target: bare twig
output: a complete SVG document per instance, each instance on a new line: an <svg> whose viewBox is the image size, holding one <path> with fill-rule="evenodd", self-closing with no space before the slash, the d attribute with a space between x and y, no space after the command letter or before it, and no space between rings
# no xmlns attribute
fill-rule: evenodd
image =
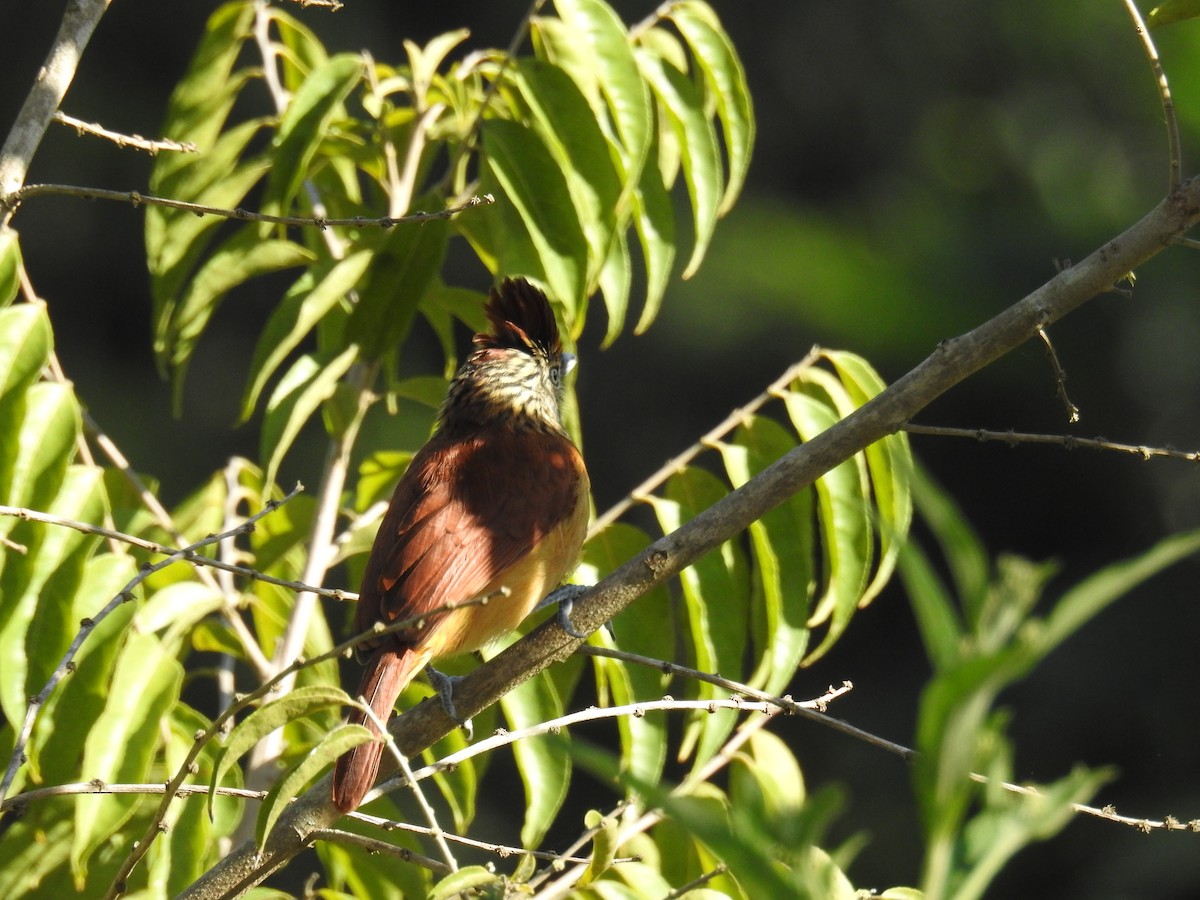
<svg viewBox="0 0 1200 900"><path fill-rule="evenodd" d="M54 113L53 120L61 124L74 128L79 135L85 134L111 141L121 148L130 148L145 151L153 155L163 151L193 153L198 149L195 144L188 142L179 142L167 139L149 139L137 134L125 134L107 129L96 123L89 123L66 114L59 110Z"/></svg>
<svg viewBox="0 0 1200 900"><path fill-rule="evenodd" d="M355 846L374 854L392 856L406 862L418 865L442 876L450 874L453 870L442 862L415 852L408 848L402 847L377 839L338 829L320 829L310 834L310 841L314 842L318 840L334 843Z"/></svg>
<svg viewBox="0 0 1200 900"><path fill-rule="evenodd" d="M1163 68L1154 43L1134 0L1125 0L1125 4L1154 75L1163 111L1167 133L1169 158L1168 193L1175 191L1180 185L1182 168L1180 135L1175 107L1166 74Z"/></svg>
<svg viewBox="0 0 1200 900"><path fill-rule="evenodd" d="M0 505L0 516L8 516L71 529L85 533L121 542L169 558L155 565L159 567L177 562L184 562L229 572L233 574L301 592L309 592L339 600L357 600L357 593L316 586L303 581L293 581L272 576L249 567L232 564L198 553L195 548L207 546L217 539L211 536L202 541L183 548L174 548L143 538L89 523L64 518L31 509ZM284 502L304 487L299 484L285 499L271 502L277 504ZM224 533L217 538L224 539L232 535Z"/></svg>
<svg viewBox="0 0 1200 900"><path fill-rule="evenodd" d="M1070 435L1041 434L991 430L922 425L910 422L904 424L903 430L910 434L952 437L973 439L982 442L999 442L1014 446L1021 444L1052 444L1070 450L1081 448L1113 452L1136 456L1144 460L1155 458L1169 458L1192 462L1200 462L1200 451L1183 451L1168 447L1155 447L1114 442L1101 437L1083 438Z"/></svg>
<svg viewBox="0 0 1200 900"><path fill-rule="evenodd" d="M394 740L387 730L386 722L380 720L366 699L359 696L360 707L384 737L387 750L396 762L414 796L419 807L429 826L429 832L440 852L445 863L444 867L451 872L459 870L458 864L446 840L445 833L437 821L436 813L426 797L406 757L397 748Z"/></svg>
<svg viewBox="0 0 1200 900"><path fill-rule="evenodd" d="M1043 343L1055 374L1057 395L1062 402L1066 411L1069 424L1079 422L1080 414L1079 408L1071 401L1066 388L1067 377L1048 334L1044 328L1039 327L1036 332Z"/></svg>
<svg viewBox="0 0 1200 900"><path fill-rule="evenodd" d="M61 195L121 202L135 206L152 205L188 211L198 215L211 215L234 220L262 222L288 226L325 228L334 227L379 227L387 230L399 224L418 223L438 219L447 219L465 211L496 202L491 194L470 197L465 203L434 212L420 211L400 217L381 216L377 217L358 216L347 218L327 218L319 216L286 216L258 213L240 208L228 209L149 195L136 191L118 191L62 184L33 184L15 191L7 198L11 208L32 197L44 195Z"/></svg>
<svg viewBox="0 0 1200 900"><path fill-rule="evenodd" d="M658 470L637 486L624 498L598 517L589 530L589 539L600 533L638 502L644 502L645 498L671 477L681 471L694 459L735 428L745 423L765 405L796 379L802 371L812 366L820 356L821 349L814 347L802 360L792 365L760 394L744 406L734 410L720 423L700 438L690 447L667 462Z"/></svg>

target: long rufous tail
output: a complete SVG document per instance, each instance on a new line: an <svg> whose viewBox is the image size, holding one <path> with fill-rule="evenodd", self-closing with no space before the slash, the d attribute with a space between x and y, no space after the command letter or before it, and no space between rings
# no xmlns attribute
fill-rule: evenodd
<svg viewBox="0 0 1200 900"><path fill-rule="evenodd" d="M426 661L423 654L410 648L381 647L375 651L368 661L357 694L365 698L379 721L387 723L400 693L418 673ZM376 780L385 744L378 740L358 745L341 756L335 764L332 794L335 805L345 813L357 808ZM378 728L362 711L354 710L349 717L349 723L364 724L377 735L381 734Z"/></svg>

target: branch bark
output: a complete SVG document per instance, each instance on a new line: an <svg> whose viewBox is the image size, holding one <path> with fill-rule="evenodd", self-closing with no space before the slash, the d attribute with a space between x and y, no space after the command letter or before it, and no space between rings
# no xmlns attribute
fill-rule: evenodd
<svg viewBox="0 0 1200 900"><path fill-rule="evenodd" d="M70 0L64 13L57 35L0 153L0 223L6 222L13 208L5 210L6 202L23 184L30 164L44 134L70 86L82 54L96 26L112 0Z"/></svg>
<svg viewBox="0 0 1200 900"><path fill-rule="evenodd" d="M654 586L675 575L826 472L873 443L893 433L936 398L1096 296L1109 291L1130 272L1159 253L1200 220L1200 179L1193 178L1174 191L1136 224L995 317L966 334L942 341L924 361L843 421L779 459L759 475L610 574L576 603L571 616L576 629L590 633ZM240 846L181 895L192 900L235 896L255 885L302 850L320 829L326 828L341 815L331 802L329 779L322 779L281 817L260 855L251 842ZM473 716L519 684L575 651L580 642L564 633L552 619L465 678L455 690L458 713ZM389 727L402 754L413 756L455 727L438 703L427 701L397 717Z"/></svg>

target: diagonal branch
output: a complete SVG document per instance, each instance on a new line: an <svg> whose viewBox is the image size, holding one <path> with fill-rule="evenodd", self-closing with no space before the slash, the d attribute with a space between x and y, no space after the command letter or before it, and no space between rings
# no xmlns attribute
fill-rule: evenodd
<svg viewBox="0 0 1200 900"><path fill-rule="evenodd" d="M576 603L572 616L576 629L594 631L651 588L672 577L829 470L875 442L891 434L937 398L1099 294L1109 292L1126 274L1152 258L1200 220L1200 179L1191 179L1163 200L1140 221L997 316L968 333L942 341L924 361L847 418L785 455L750 481L610 574ZM257 884L305 848L311 831L327 827L341 815L332 804L329 779L324 778L282 815L260 855L251 841L242 845L180 895L188 899L234 896ZM459 715L472 716L548 666L572 654L581 643L549 621L462 680L455 693ZM401 752L411 757L457 726L437 703L424 703L396 718L390 729Z"/></svg>

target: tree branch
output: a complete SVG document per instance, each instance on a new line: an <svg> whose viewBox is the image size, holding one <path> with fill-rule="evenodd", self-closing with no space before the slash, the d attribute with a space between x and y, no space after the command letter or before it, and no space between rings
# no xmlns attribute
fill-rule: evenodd
<svg viewBox="0 0 1200 900"><path fill-rule="evenodd" d="M14 208L6 202L23 184L30 164L42 138L70 85L83 52L97 24L109 6L110 0L69 0L57 34L45 61L0 152L0 224L5 224Z"/></svg>
<svg viewBox="0 0 1200 900"><path fill-rule="evenodd" d="M573 623L581 631L594 631L651 588L672 577L822 475L871 444L891 434L932 401L1094 297L1108 291L1128 273L1150 259L1200 220L1200 180L1191 179L1163 200L1140 221L997 316L964 335L942 341L924 361L847 418L785 455L750 481L610 574L574 604ZM326 776L282 815L261 854L247 841L180 895L189 899L233 896L254 886L305 848L311 832L327 827L341 815L332 802L329 780ZM458 714L470 717L551 664L569 656L581 644L550 620L465 678L455 690ZM457 726L437 703L422 703L394 720L390 729L401 752L411 757Z"/></svg>

